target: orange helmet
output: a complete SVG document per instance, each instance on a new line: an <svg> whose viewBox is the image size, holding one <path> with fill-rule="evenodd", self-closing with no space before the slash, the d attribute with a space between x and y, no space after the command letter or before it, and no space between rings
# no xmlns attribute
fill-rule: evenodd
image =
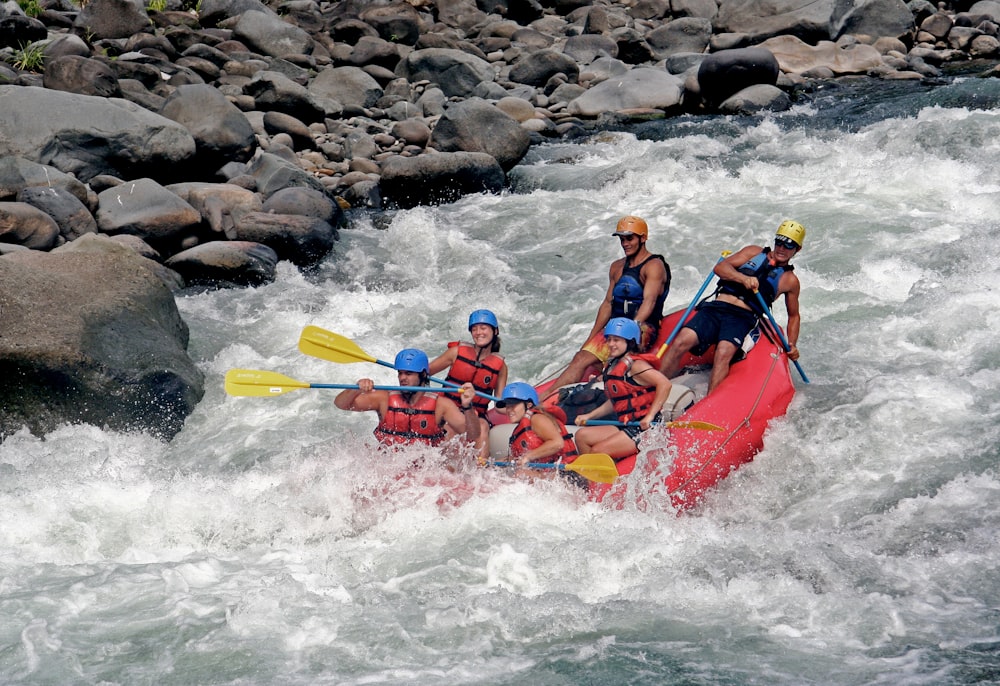
<svg viewBox="0 0 1000 686"><path fill-rule="evenodd" d="M620 219L617 225L616 230L612 235L615 236L623 236L638 235L645 239L648 239L648 226L645 220L636 216L629 215Z"/></svg>

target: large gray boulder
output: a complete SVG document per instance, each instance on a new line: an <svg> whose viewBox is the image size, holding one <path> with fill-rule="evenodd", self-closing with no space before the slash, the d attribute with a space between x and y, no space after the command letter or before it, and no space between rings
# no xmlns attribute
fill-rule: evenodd
<svg viewBox="0 0 1000 686"><path fill-rule="evenodd" d="M683 92L683 80L660 69L636 68L620 76L610 78L598 84L570 102L567 109L572 114L585 117L597 117L604 113L647 108L670 110L680 105Z"/></svg>
<svg viewBox="0 0 1000 686"><path fill-rule="evenodd" d="M831 21L838 0L720 0L719 13L713 24L716 33L742 33L747 35L751 42L756 43L778 35L791 35L809 43L831 39Z"/></svg>
<svg viewBox="0 0 1000 686"><path fill-rule="evenodd" d="M150 20L142 0L92 0L81 5L81 9L74 22L74 27L81 34L90 35L90 40L126 38L141 31L149 25Z"/></svg>
<svg viewBox="0 0 1000 686"><path fill-rule="evenodd" d="M204 26L214 26L218 23L234 17L238 17L247 11L272 12L261 0L201 0L198 4L199 9L198 16L199 22Z"/></svg>
<svg viewBox="0 0 1000 686"><path fill-rule="evenodd" d="M247 172L255 178L258 191L265 199L281 189L292 187L299 187L310 188L322 193L326 192L324 186L311 174L299 166L272 153L258 152L254 159L248 166Z"/></svg>
<svg viewBox="0 0 1000 686"><path fill-rule="evenodd" d="M247 117L216 88L203 84L180 85L164 102L159 114L184 126L194 138L196 145L196 157L191 160L191 165L213 171L230 161L245 162L251 158L257 146L255 134Z"/></svg>
<svg viewBox="0 0 1000 686"><path fill-rule="evenodd" d="M653 50L658 59L664 59L674 54L681 53L700 53L707 50L712 34L712 25L710 19L691 17L683 17L666 23L646 34L646 41Z"/></svg>
<svg viewBox="0 0 1000 686"><path fill-rule="evenodd" d="M403 45L414 45L420 37L423 27L423 22L420 15L413 6L404 2L396 2L380 6L376 3L368 3L374 6L363 11L358 18L374 28L383 39L398 42Z"/></svg>
<svg viewBox="0 0 1000 686"><path fill-rule="evenodd" d="M0 300L3 304L4 335L0 339L0 437L26 427L36 434L47 433L66 423L87 423L120 431L143 431L168 440L175 435L204 393L204 377L187 354L188 329L179 314L170 290L143 263L145 259L125 249L116 254L17 252L0 257Z"/></svg>
<svg viewBox="0 0 1000 686"><path fill-rule="evenodd" d="M815 45L810 45L791 35L772 38L762 43L761 47L770 51L778 61L782 71L786 73L800 74L818 68L827 68L835 74L863 74L884 64L880 54L874 47L858 43L840 44L829 41L821 41Z"/></svg>
<svg viewBox="0 0 1000 686"><path fill-rule="evenodd" d="M329 67L320 71L308 86L309 92L324 98L336 101L342 104L366 108L372 107L383 96L383 89L375 79L359 67L349 66L345 67Z"/></svg>
<svg viewBox="0 0 1000 686"><path fill-rule="evenodd" d="M482 99L472 98L448 107L432 133L431 146L443 152L481 152L493 156L505 171L511 170L524 156L530 145L530 135L518 122L502 110Z"/></svg>
<svg viewBox="0 0 1000 686"><path fill-rule="evenodd" d="M414 50L401 59L396 68L395 73L411 82L426 80L436 85L448 96L471 97L479 83L494 81L494 71L489 62L461 50L442 48L430 48L421 50Z"/></svg>
<svg viewBox="0 0 1000 686"><path fill-rule="evenodd" d="M255 51L261 54L276 57L291 55L310 54L314 48L313 40L306 31L283 20L271 11L264 12L251 10L242 13L233 29L233 36Z"/></svg>
<svg viewBox="0 0 1000 686"><path fill-rule="evenodd" d="M719 110L725 114L755 114L762 111L783 111L791 108L791 100L785 92L775 86L767 84L756 84L741 90L724 101L719 106Z"/></svg>
<svg viewBox="0 0 1000 686"><path fill-rule="evenodd" d="M839 0L833 14L831 37L836 39L844 35L866 35L876 37L886 37L899 38L910 34L915 27L913 14L902 0Z"/></svg>
<svg viewBox="0 0 1000 686"><path fill-rule="evenodd" d="M702 100L710 107L714 107L734 94L750 86L760 84L775 85L780 71L778 61L770 51L761 47L752 47L719 51L705 56L698 67L697 78Z"/></svg>
<svg viewBox="0 0 1000 686"><path fill-rule="evenodd" d="M293 187L283 189L271 195L263 204L261 211L278 214L291 214L320 219L336 227L342 223L344 216L341 207L326 195L315 190L301 187Z"/></svg>
<svg viewBox="0 0 1000 686"><path fill-rule="evenodd" d="M84 203L89 202L89 194L87 186L75 178L52 167L40 164L20 157L8 156L0 158L0 200L12 198L25 189L34 187L49 188L59 188L67 191Z"/></svg>
<svg viewBox="0 0 1000 686"><path fill-rule="evenodd" d="M967 14L971 16L980 15L987 15L995 23L1000 23L1000 1L996 0L978 0L967 10Z"/></svg>
<svg viewBox="0 0 1000 686"><path fill-rule="evenodd" d="M26 203L36 208L55 221L63 238L69 241L75 240L83 235L97 233L97 224L88 208L73 194L63 188L34 186L20 190L17 196L18 202Z"/></svg>
<svg viewBox="0 0 1000 686"><path fill-rule="evenodd" d="M280 260L288 260L300 267L307 267L315 265L328 255L338 237L337 230L328 222L322 219L294 214L280 214L265 212L251 212L240 217L235 226L236 240L260 243L273 249Z"/></svg>
<svg viewBox="0 0 1000 686"><path fill-rule="evenodd" d="M63 172L71 173L84 183L101 173L121 177L144 176L161 179L171 174L175 166L195 154L195 142L188 130L178 123L122 99L87 96L35 87L15 86L0 86L0 148L0 156L12 155L55 167Z"/></svg>
<svg viewBox="0 0 1000 686"><path fill-rule="evenodd" d="M55 248L51 253L55 254L76 253L116 255L127 251L144 259L139 260L142 265L161 280L172 293L176 293L183 289L186 285L182 277L176 272L163 265L160 261L161 257L159 253L137 236L122 234L115 236L93 233L84 236Z"/></svg>
<svg viewBox="0 0 1000 686"><path fill-rule="evenodd" d="M276 71L262 71L255 74L250 81L243 87L244 93L254 98L255 109L264 112L272 110L290 115L308 123L323 121L326 116L338 117L344 109L341 103L313 94L304 86L297 83L287 76Z"/></svg>
<svg viewBox="0 0 1000 686"><path fill-rule="evenodd" d="M215 288L226 287L257 286L272 282L275 277L278 258L274 250L260 243L241 241L211 241L183 251L171 257L165 262L166 266L180 273L189 285Z"/></svg>
<svg viewBox="0 0 1000 686"><path fill-rule="evenodd" d="M511 67L509 74L512 81L538 87L544 86L554 76L560 73L565 75L570 82L576 82L579 75L579 67L571 56L554 50L539 50L526 55Z"/></svg>
<svg viewBox="0 0 1000 686"><path fill-rule="evenodd" d="M181 198L152 179L142 178L107 189L98 195L99 207L95 217L101 232L109 234L121 233L138 236L158 250L172 253L189 231L201 223L201 214Z"/></svg>
<svg viewBox="0 0 1000 686"><path fill-rule="evenodd" d="M383 160L381 170L381 185L383 198L390 204L405 208L456 200L466 194L501 191L506 183L506 176L495 158L485 153L469 152L423 154L413 157L394 156Z"/></svg>

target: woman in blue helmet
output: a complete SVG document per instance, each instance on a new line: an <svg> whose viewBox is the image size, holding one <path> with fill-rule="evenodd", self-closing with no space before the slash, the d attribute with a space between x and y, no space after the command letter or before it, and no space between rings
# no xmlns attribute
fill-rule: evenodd
<svg viewBox="0 0 1000 686"><path fill-rule="evenodd" d="M417 445L438 446L451 435L464 434L469 442L476 443L480 441L480 426L472 402L476 392L471 384L464 384L458 397L461 407L450 399L429 390L428 356L419 349L404 349L397 354L394 362L400 387L414 387L412 392L374 390L374 381L366 377L357 381L358 389L345 390L336 396L335 405L340 409L359 412L376 411L380 422L373 433L383 446Z"/></svg>
<svg viewBox="0 0 1000 686"><path fill-rule="evenodd" d="M515 382L506 386L503 390L500 401L496 403L497 407L504 410L510 422L514 426L509 443L510 456L522 466L530 462L550 463L555 462L569 463L575 460L578 455L573 437L559 419L541 407L537 392L531 385L523 382Z"/></svg>
<svg viewBox="0 0 1000 686"><path fill-rule="evenodd" d="M496 396L507 383L508 369L503 357L498 354L500 349L499 325L496 315L489 310L481 309L472 312L467 323L472 342L450 342L446 351L430 362L429 368L432 375L448 368L447 381L457 384L471 383L478 392ZM486 418L489 401L481 396L476 396L473 403L481 422L481 441L478 445L483 459L488 458L488 447L486 439L490 426Z"/></svg>
<svg viewBox="0 0 1000 686"><path fill-rule="evenodd" d="M609 357L603 371L607 402L590 412L579 415L576 419L576 424L584 427L575 434L576 443L580 453L606 453L617 461L637 454L641 432L647 430L660 417L660 412L670 393L671 383L645 356L637 354L641 336L640 326L634 321L626 318L614 318L609 321L604 330L609 349ZM638 422L638 426L585 426L588 419L602 417L613 410L622 424Z"/></svg>

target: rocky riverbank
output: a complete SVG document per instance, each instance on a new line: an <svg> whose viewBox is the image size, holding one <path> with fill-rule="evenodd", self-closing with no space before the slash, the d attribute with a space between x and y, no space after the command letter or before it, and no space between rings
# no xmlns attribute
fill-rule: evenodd
<svg viewBox="0 0 1000 686"><path fill-rule="evenodd" d="M609 125L687 113L748 113L789 108L800 88L818 80L858 74L880 79L934 79L947 64L1000 59L1000 1L931 4L923 0L812 1L712 0L412 0L408 2L204 0L193 7L184 0L88 0L9 0L0 7L0 373L0 437L23 426L43 432L63 421L82 421L173 436L203 393L203 380L184 352L187 334L168 293L191 287L267 284L281 259L306 268L327 257L351 208L381 209L452 200L466 193L499 191L532 144L580 136ZM149 339L169 341L150 350ZM44 273L35 287L25 280Z"/></svg>

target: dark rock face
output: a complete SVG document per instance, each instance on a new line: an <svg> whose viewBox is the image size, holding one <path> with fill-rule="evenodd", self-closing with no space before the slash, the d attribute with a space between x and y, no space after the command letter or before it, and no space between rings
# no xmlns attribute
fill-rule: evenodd
<svg viewBox="0 0 1000 686"><path fill-rule="evenodd" d="M195 153L195 143L190 133L177 123L123 100L101 98L34 87L0 86L0 119L9 125L0 128L0 155L18 156L71 173L84 183L100 173L124 177L148 171L153 175L161 176L164 169L190 158Z"/></svg>
<svg viewBox="0 0 1000 686"><path fill-rule="evenodd" d="M711 106L716 106L734 94L747 87L758 84L774 85L777 81L779 70L778 61L769 50L762 48L743 48L717 52L709 55L700 63L697 74L702 99Z"/></svg>
<svg viewBox="0 0 1000 686"><path fill-rule="evenodd" d="M185 163L192 169L192 177L198 168L213 171L230 161L247 162L258 146L253 129L246 116L217 89L205 84L182 85L165 100L159 111L161 115L182 125L194 138L196 146L196 155Z"/></svg>
<svg viewBox="0 0 1000 686"><path fill-rule="evenodd" d="M100 97L119 97L121 92L117 77L113 70L103 62L76 55L67 55L51 59L47 64L43 80L44 88Z"/></svg>
<svg viewBox="0 0 1000 686"><path fill-rule="evenodd" d="M418 205L452 201L466 194L482 192L497 192L503 188L505 176L495 158L484 153L456 152L419 156L411 158L397 157L388 159L382 169L382 192L387 201L404 208Z"/></svg>
<svg viewBox="0 0 1000 686"><path fill-rule="evenodd" d="M278 258L290 261L305 268L314 265L327 256L333 246L337 233L336 229L326 221L322 219L292 214L279 214L259 212L252 212L243 216L236 225L236 240L260 243L273 249Z"/></svg>
<svg viewBox="0 0 1000 686"><path fill-rule="evenodd" d="M242 241L216 241L202 244L181 252L168 259L166 265L180 274L188 284L197 286L222 287L257 286L274 281L278 257L273 249L258 243Z"/></svg>
<svg viewBox="0 0 1000 686"><path fill-rule="evenodd" d="M55 221L63 238L69 242L87 234L97 233L97 224L89 210L78 198L68 191L62 188L50 188L37 186L22 189L17 196L17 200L30 205L40 210Z"/></svg>
<svg viewBox="0 0 1000 686"><path fill-rule="evenodd" d="M0 407L0 435L6 435L25 426L37 433L49 432L66 422L83 422L123 431L144 431L165 438L174 436L203 394L203 376L185 352L189 331L180 317L169 289L141 263L143 259L126 250L116 255L73 253L55 255L30 250L0 257L0 296L4 325L0 343Z"/></svg>
<svg viewBox="0 0 1000 686"><path fill-rule="evenodd" d="M469 99L448 108L432 134L431 145L444 152L482 152L492 155L504 170L512 169L526 154L530 144L530 137L527 131L508 115L488 102L478 99Z"/></svg>

